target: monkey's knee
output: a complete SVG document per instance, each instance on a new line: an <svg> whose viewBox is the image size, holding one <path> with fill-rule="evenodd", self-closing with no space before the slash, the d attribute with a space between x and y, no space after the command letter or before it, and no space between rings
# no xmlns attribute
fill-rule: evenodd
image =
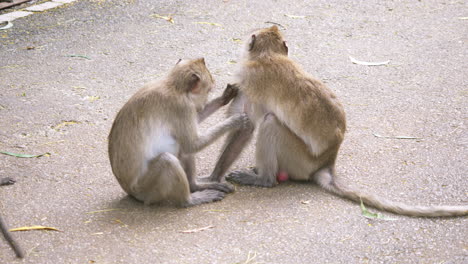
<svg viewBox="0 0 468 264"><path fill-rule="evenodd" d="M144 202L146 204L151 204L167 200L179 204L185 203L189 198L190 193L188 181L184 170L178 158L169 153L162 153L149 162L147 172L137 180L132 189L132 195L139 200Z"/></svg>
<svg viewBox="0 0 468 264"><path fill-rule="evenodd" d="M277 130L279 126L283 126L282 125L277 118L276 115L270 112L263 117L263 118L260 124L259 130L260 129L267 130L267 132L272 130Z"/></svg>
<svg viewBox="0 0 468 264"><path fill-rule="evenodd" d="M282 123L281 125L278 120L274 114L268 112L263 118L259 126L259 129L257 142L260 142L261 145L266 145L267 148L271 149L276 147L282 138L280 136Z"/></svg>
<svg viewBox="0 0 468 264"><path fill-rule="evenodd" d="M272 122L277 122L278 120L275 114L271 112L266 113L263 119L263 122L269 123Z"/></svg>

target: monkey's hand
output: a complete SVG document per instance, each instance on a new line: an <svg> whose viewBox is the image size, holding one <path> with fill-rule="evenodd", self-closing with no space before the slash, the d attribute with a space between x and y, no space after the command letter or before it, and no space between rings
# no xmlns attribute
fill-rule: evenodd
<svg viewBox="0 0 468 264"><path fill-rule="evenodd" d="M13 178L7 177L0 179L0 186L5 185L11 185L15 183L16 182Z"/></svg>
<svg viewBox="0 0 468 264"><path fill-rule="evenodd" d="M241 128L245 131L249 131L249 133L253 133L253 132L255 128L255 126L253 122L248 116L246 113L242 114L246 116L243 124Z"/></svg>
<svg viewBox="0 0 468 264"><path fill-rule="evenodd" d="M231 117L232 122L231 124L233 129L240 129L244 130L251 129L253 128L253 124L252 122L246 113L242 113L240 114L236 114Z"/></svg>
<svg viewBox="0 0 468 264"><path fill-rule="evenodd" d="M222 105L226 105L227 104L238 95L239 89L238 85L236 84L228 84L221 97L222 99Z"/></svg>

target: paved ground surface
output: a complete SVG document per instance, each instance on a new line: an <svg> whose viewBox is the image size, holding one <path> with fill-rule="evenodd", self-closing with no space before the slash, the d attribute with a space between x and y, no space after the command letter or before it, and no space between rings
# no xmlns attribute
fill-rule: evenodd
<svg viewBox="0 0 468 264"><path fill-rule="evenodd" d="M0 176L16 177L17 184L0 188L0 211L11 227L38 225L55 227L61 231L30 231L13 233L28 255L23 263L468 263L468 239L467 218L447 219L418 219L391 215L396 221L369 220L362 216L358 205L339 199L311 184L286 183L270 189L237 186L237 191L220 202L184 209L165 207L147 207L126 197L112 175L107 157L106 140L113 118L125 101L144 83L163 74L180 58L204 56L218 84L215 95L220 93L233 74L241 45L237 40L254 28L269 26L268 22L278 23L285 27L291 55L310 73L325 81L338 95L346 108L349 128L338 162L338 173L343 181L362 190L400 201L417 204L467 204L468 109L467 70L467 19L467 7L465 1L340 1L336 0L304 1L139 1L80 0L72 4L14 21L14 27L0 32L0 151L33 154L51 152L50 156L28 159L0 155ZM206 175L212 170L220 147L220 141L198 155L198 176ZM387 66L372 67L351 64L348 55L367 61L392 60ZM3 240L0 244L0 263L19 263ZM233 167L237 168L254 165L251 145ZM378 138L373 133L389 136L415 136L417 140ZM221 112L206 122L203 129L219 121L224 116ZM187 234L180 231L213 226L205 231ZM174 23L152 16L156 15L173 16Z"/></svg>

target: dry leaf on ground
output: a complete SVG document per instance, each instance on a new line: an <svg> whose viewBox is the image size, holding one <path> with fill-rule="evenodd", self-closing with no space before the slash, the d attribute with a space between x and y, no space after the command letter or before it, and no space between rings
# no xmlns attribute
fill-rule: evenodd
<svg viewBox="0 0 468 264"><path fill-rule="evenodd" d="M215 227L213 225L209 225L211 226L208 226L200 228L193 229L181 231L179 232L183 233L194 233L204 231Z"/></svg>
<svg viewBox="0 0 468 264"><path fill-rule="evenodd" d="M39 226L26 226L24 227L14 228L9 230L10 232L21 231L39 230L44 230L57 231L61 231L53 227Z"/></svg>

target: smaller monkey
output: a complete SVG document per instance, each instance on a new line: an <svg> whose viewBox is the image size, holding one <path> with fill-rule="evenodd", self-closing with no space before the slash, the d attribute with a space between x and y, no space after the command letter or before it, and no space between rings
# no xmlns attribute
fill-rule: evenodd
<svg viewBox="0 0 468 264"><path fill-rule="evenodd" d="M108 149L112 171L125 192L146 204L151 204L166 201L185 207L221 200L228 193L233 191L232 184L215 182L197 183L195 179L195 165L194 154L209 145L225 133L231 130L241 127L249 121L246 114L237 114L216 125L202 135L198 134L197 123L202 121L222 106L228 104L237 94L237 88L229 84L221 96L206 104L209 93L214 86L214 80L206 67L204 59L178 61L166 77L148 84L134 94L118 113L110 131Z"/></svg>
<svg viewBox="0 0 468 264"><path fill-rule="evenodd" d="M0 229L3 234L5 238L5 239L13 250L18 258L24 258L24 254L22 250L16 241L11 235L5 223L0 214ZM8 177L0 179L0 186L7 185L11 185L15 183L15 182L16 181L11 178Z"/></svg>

